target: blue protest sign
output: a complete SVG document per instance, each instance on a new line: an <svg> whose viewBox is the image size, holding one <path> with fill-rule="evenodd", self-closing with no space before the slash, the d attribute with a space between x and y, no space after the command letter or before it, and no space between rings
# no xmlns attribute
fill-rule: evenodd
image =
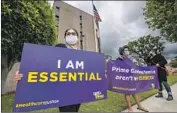
<svg viewBox="0 0 177 113"><path fill-rule="evenodd" d="M109 62L107 67L108 67L107 71L108 81L108 89L111 91L124 94L135 94L137 93L159 88L158 75L157 71L157 67L153 66L148 66L144 67L140 66L136 66L134 63L127 59L123 60L113 60Z"/></svg>
<svg viewBox="0 0 177 113"><path fill-rule="evenodd" d="M88 102L100 100L107 98L106 90L107 90L105 74L104 73L104 56L95 52L91 52L81 51L70 49L62 48L47 46L40 45L30 44L25 43L23 49L21 62L20 69L20 73L22 73L24 77L19 82L17 86L15 100L13 106L13 111L17 112L34 110L50 108L54 107L58 107Z"/></svg>

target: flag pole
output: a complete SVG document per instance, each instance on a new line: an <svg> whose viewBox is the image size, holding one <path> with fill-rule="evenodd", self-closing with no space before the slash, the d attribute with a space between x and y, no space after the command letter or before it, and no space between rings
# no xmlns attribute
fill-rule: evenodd
<svg viewBox="0 0 177 113"><path fill-rule="evenodd" d="M99 33L99 24L98 21L97 21L94 13L94 7L96 7L94 6L93 0L92 0L93 16L94 16L94 23L96 23L94 24L94 29L95 29L95 24L96 24L97 27L96 27L96 36L99 34L100 35ZM98 37L96 37L96 40L97 40L97 44L99 44L97 45L98 46L98 51L99 51L99 53L101 53L101 48L100 47L101 47L101 44L100 44L100 39L98 39ZM94 30L95 31L95 30ZM98 45L99 45L99 46Z"/></svg>
<svg viewBox="0 0 177 113"><path fill-rule="evenodd" d="M96 37L96 31L95 28L96 30L95 21L96 23L95 19L94 10L94 5L93 0L92 1L92 6L93 18L93 27L95 36ZM97 42L97 38L96 38L95 38L95 42ZM96 47L96 52L97 50L97 45Z"/></svg>
<svg viewBox="0 0 177 113"><path fill-rule="evenodd" d="M94 10L93 6L94 8L94 5L93 0L92 1L92 8L94 19L95 22Z"/></svg>

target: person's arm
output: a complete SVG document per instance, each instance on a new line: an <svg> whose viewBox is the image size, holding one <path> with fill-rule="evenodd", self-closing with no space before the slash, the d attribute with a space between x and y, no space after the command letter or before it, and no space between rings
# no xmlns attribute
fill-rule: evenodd
<svg viewBox="0 0 177 113"><path fill-rule="evenodd" d="M122 62L123 58L121 57L119 57L115 60L121 60Z"/></svg>

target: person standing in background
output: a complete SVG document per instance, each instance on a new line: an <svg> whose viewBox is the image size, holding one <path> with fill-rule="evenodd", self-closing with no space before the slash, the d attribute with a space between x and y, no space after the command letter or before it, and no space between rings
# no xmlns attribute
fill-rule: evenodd
<svg viewBox="0 0 177 113"><path fill-rule="evenodd" d="M158 67L158 75L159 85L160 87L159 92L157 96L154 97L159 98L163 98L163 96L162 92L163 88L162 84L163 84L168 94L168 96L166 100L169 101L173 100L173 98L170 86L169 85L167 82L167 76L168 72L166 70L165 66L167 63L167 62L164 56L161 54L160 53L158 54L154 51L152 50L150 53L149 57L148 58L148 63L153 66L154 66L154 65Z"/></svg>

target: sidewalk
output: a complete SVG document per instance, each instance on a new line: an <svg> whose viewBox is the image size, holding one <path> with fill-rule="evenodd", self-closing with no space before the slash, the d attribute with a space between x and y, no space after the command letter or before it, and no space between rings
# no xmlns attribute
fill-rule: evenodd
<svg viewBox="0 0 177 113"><path fill-rule="evenodd" d="M171 86L174 100L172 101L166 101L167 95L166 91L164 89L163 92L164 97L162 98L155 98L155 95L154 95L143 101L141 103L145 108L149 110L149 112L177 112L177 83ZM144 111L137 110L137 105L135 105L131 108L133 108L133 112L142 112ZM121 111L124 112L128 112L126 109L125 111Z"/></svg>

